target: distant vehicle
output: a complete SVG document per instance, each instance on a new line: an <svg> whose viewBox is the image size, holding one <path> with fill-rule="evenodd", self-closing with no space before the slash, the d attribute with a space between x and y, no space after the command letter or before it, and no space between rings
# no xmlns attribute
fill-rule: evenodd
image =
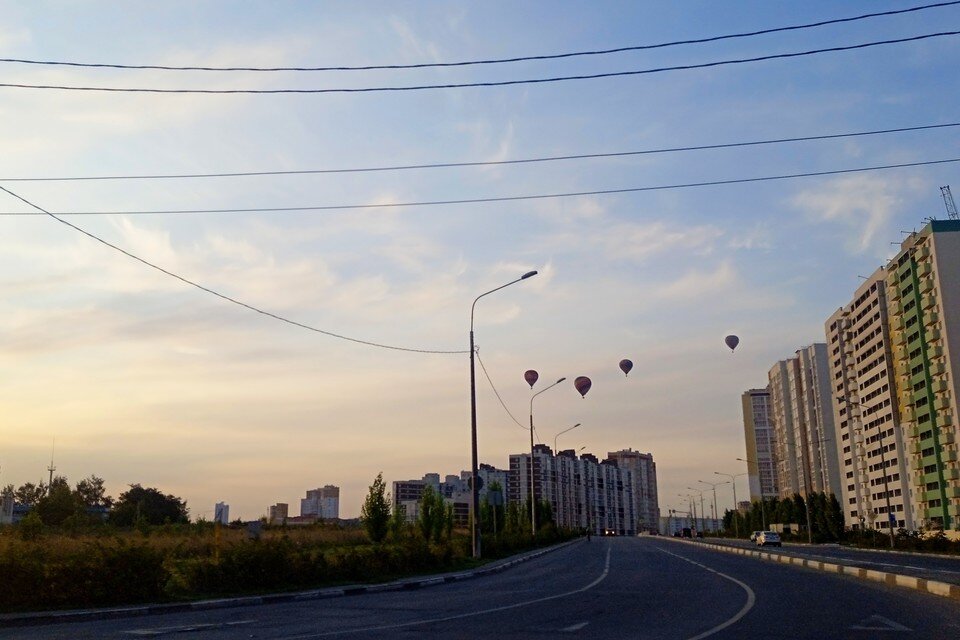
<svg viewBox="0 0 960 640"><path fill-rule="evenodd" d="M749 538L751 542L756 542L757 538L762 532L763 531L753 531L750 536L750 538Z"/></svg>
<svg viewBox="0 0 960 640"><path fill-rule="evenodd" d="M692 538L692 532L691 528L685 526L682 530L682 536L680 537L687 538Z"/></svg>
<svg viewBox="0 0 960 640"><path fill-rule="evenodd" d="M775 532L767 531L763 531L757 536L756 540L757 546L774 546L781 547L782 545L779 534Z"/></svg>
<svg viewBox="0 0 960 640"><path fill-rule="evenodd" d="M618 534L617 530L611 529L605 529L603 533L604 536L617 536Z"/></svg>

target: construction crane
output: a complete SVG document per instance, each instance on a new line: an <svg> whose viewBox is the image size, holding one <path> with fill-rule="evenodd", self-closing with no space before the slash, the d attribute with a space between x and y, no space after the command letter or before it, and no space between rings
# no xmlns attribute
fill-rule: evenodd
<svg viewBox="0 0 960 640"><path fill-rule="evenodd" d="M960 220L960 216L950 190L949 184L941 187L940 188L947 212L948 219L953 220Z"/></svg>

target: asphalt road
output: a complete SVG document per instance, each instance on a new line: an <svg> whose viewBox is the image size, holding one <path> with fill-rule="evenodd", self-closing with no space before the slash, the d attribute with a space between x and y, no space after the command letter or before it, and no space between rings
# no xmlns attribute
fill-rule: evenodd
<svg viewBox="0 0 960 640"><path fill-rule="evenodd" d="M202 640L249 639L303 640L325 638L663 638L697 640L704 638L947 638L960 637L960 602L876 583L723 553L661 537L596 539L578 543L498 574L410 591L383 592L322 600L0 630L0 638L62 639L170 637Z"/></svg>
<svg viewBox="0 0 960 640"><path fill-rule="evenodd" d="M946 557L924 554L915 554L859 549L829 545L818 545L811 547L807 545L788 544L781 547L763 547L763 551L779 553L830 562L838 562L842 564L895 573L955 584L960 584L960 556ZM755 543L735 540L722 540L721 544L759 550Z"/></svg>

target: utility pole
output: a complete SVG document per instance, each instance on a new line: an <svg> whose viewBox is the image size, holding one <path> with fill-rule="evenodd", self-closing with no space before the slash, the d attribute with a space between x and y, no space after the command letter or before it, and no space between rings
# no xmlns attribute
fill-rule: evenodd
<svg viewBox="0 0 960 640"><path fill-rule="evenodd" d="M47 469L49 473L49 477L48 482L47 489L48 495L52 484L53 474L56 469L54 465L55 438L52 445L51 456L51 461L49 466Z"/></svg>

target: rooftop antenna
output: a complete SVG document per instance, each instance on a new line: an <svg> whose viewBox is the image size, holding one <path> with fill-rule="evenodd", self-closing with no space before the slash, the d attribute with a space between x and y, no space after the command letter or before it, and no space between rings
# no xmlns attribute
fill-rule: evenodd
<svg viewBox="0 0 960 640"><path fill-rule="evenodd" d="M958 214L958 210L951 193L949 185L939 187L941 192L947 212L948 219L953 220L960 220L960 214Z"/></svg>
<svg viewBox="0 0 960 640"><path fill-rule="evenodd" d="M55 438L53 441L51 452L51 460L50 465L47 469L49 473L49 478L47 487L48 493L52 484L53 472L57 469L54 465Z"/></svg>

